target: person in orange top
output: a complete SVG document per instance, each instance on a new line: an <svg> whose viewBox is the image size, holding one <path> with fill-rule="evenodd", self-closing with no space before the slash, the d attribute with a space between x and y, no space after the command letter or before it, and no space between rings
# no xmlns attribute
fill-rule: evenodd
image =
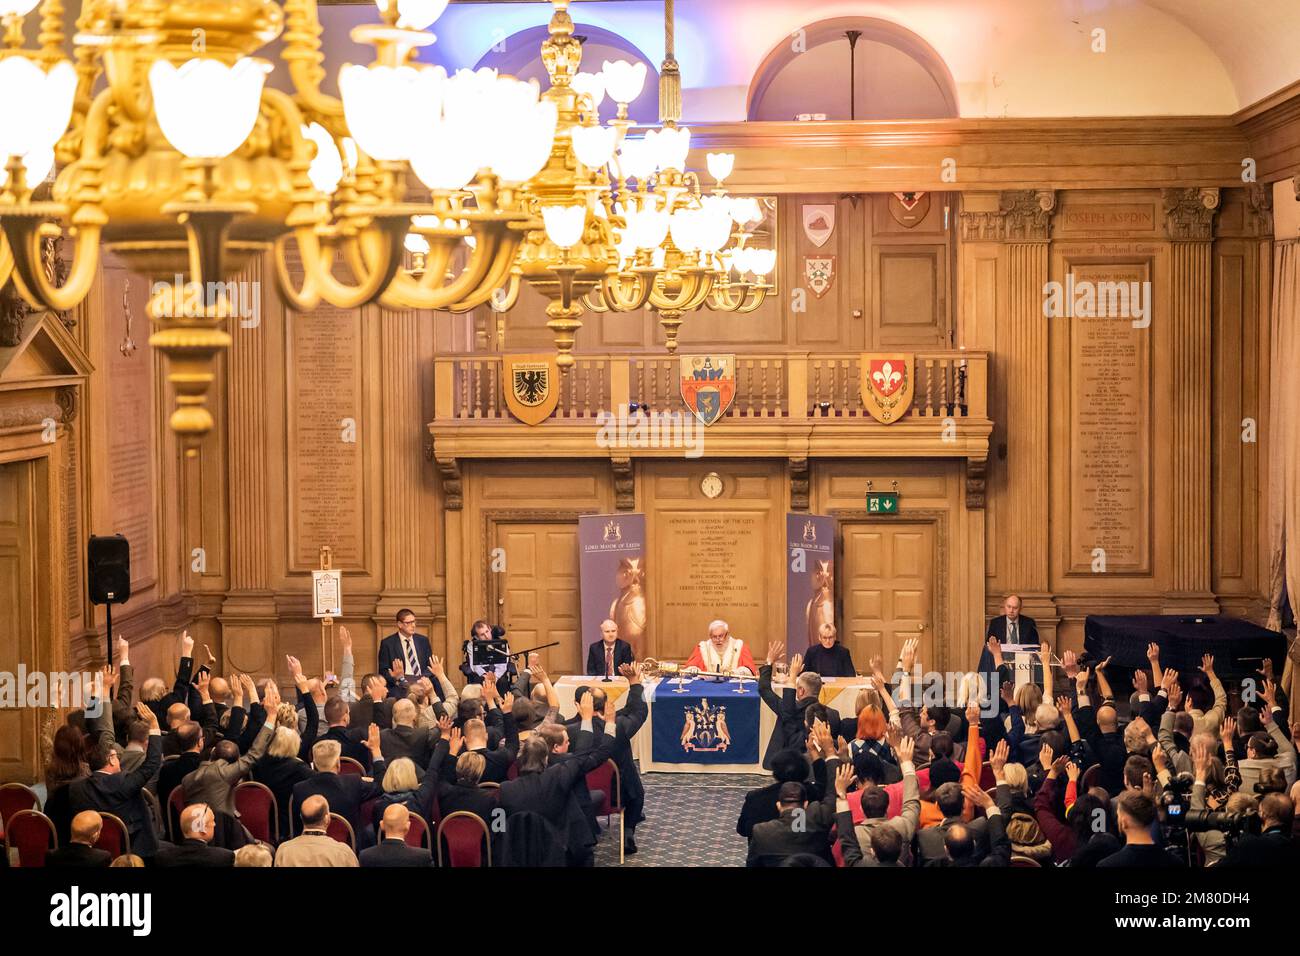
<svg viewBox="0 0 1300 956"><path fill-rule="evenodd" d="M968 733L963 765L959 781L964 785L969 783L978 789L982 771L982 757L980 749L980 706L978 701L973 695L968 702L965 714L968 724ZM935 801L922 801L919 829L923 829L941 823L945 817ZM967 798L964 805L962 817L967 822L975 818L975 805Z"/></svg>

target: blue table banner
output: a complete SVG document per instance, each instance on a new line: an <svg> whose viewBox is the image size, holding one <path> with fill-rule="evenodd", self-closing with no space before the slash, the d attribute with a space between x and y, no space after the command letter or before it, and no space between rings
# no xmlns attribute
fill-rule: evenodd
<svg viewBox="0 0 1300 956"><path fill-rule="evenodd" d="M734 764L757 763L759 756L760 700L756 681L746 681L743 693L737 693L737 682L717 682L698 677L679 686L675 679L662 680L656 687L651 705L653 731L652 760L659 763Z"/></svg>

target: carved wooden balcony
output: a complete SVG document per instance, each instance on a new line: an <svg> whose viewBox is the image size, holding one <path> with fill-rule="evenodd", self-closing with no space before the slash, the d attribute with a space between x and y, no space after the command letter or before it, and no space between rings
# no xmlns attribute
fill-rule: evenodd
<svg viewBox="0 0 1300 956"><path fill-rule="evenodd" d="M703 456L814 457L941 457L985 461L992 424L988 417L988 353L963 351L915 352L915 383L911 407L896 422L886 425L875 420L863 405L860 381L861 354L736 354L736 395L723 417L704 431ZM519 457L682 457L682 446L639 447L629 444L612 447L600 436L607 417L625 409L692 418L681 397L677 356L583 354L560 380L559 402L553 414L539 426L526 426L511 416L503 397L501 355L466 355L438 358L435 367L435 420L429 424L436 458Z"/></svg>

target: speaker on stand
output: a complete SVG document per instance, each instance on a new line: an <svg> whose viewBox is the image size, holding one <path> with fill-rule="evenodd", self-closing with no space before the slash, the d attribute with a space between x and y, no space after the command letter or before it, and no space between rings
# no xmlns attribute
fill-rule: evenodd
<svg viewBox="0 0 1300 956"><path fill-rule="evenodd" d="M87 577L91 602L96 605L105 605L107 614L106 651L106 662L113 663L113 636L111 622L111 609L114 604L124 604L130 597L129 541L119 534L110 536L90 536L87 549Z"/></svg>

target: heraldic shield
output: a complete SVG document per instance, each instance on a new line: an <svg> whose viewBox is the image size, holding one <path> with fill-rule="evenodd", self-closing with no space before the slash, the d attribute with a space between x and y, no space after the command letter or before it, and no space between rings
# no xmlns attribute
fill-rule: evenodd
<svg viewBox="0 0 1300 956"><path fill-rule="evenodd" d="M884 424L891 424L899 420L911 408L914 386L914 355L909 353L864 353L861 357L861 392L864 405L873 418Z"/></svg>
<svg viewBox="0 0 1300 956"><path fill-rule="evenodd" d="M531 426L537 425L549 418L558 406L560 388L559 369L553 353L503 356L504 371L503 386L505 403L513 416L520 421Z"/></svg>
<svg viewBox="0 0 1300 956"><path fill-rule="evenodd" d="M686 407L706 426L715 423L728 409L735 395L735 355L682 355L679 360L681 383L681 394Z"/></svg>

